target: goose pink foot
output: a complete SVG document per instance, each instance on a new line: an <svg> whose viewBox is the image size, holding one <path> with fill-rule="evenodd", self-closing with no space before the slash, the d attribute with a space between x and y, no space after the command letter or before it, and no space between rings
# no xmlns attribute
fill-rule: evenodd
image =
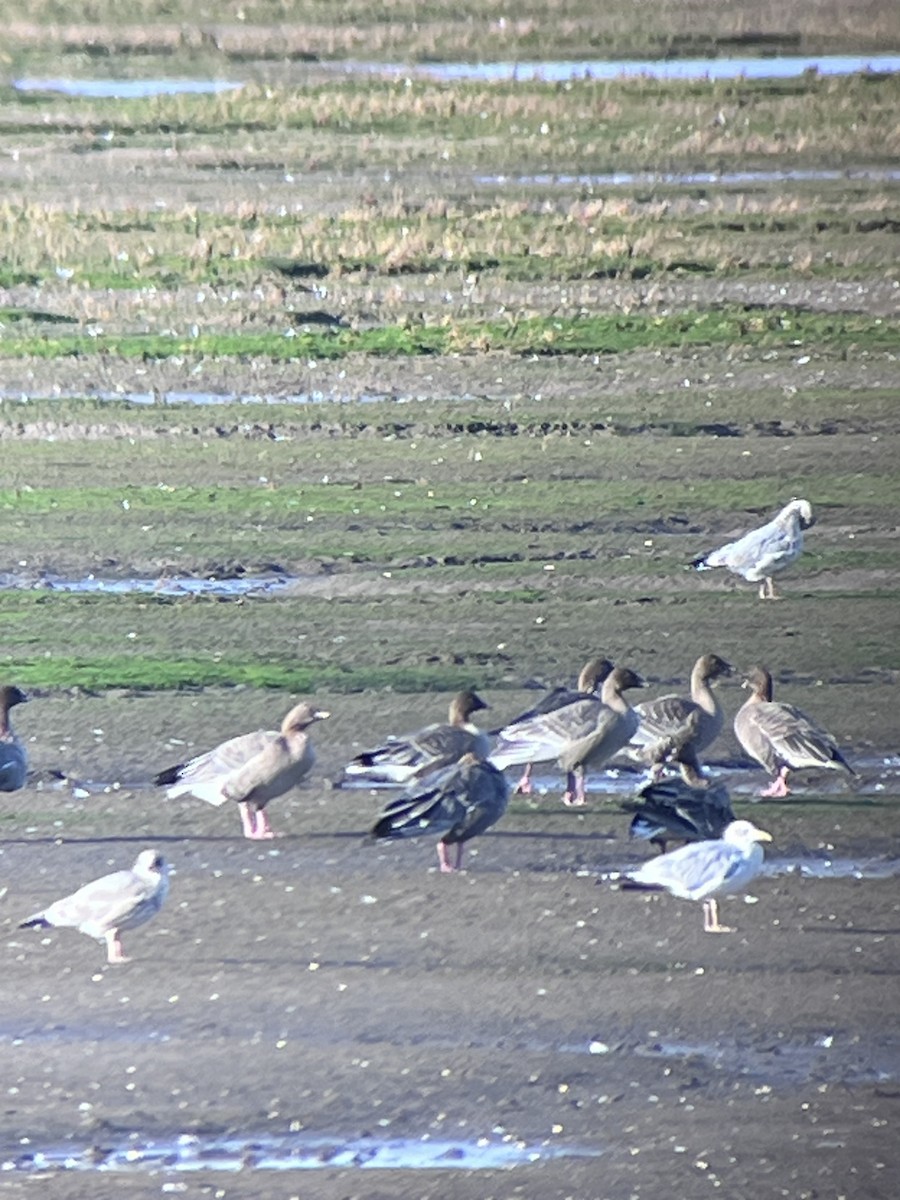
<svg viewBox="0 0 900 1200"><path fill-rule="evenodd" d="M759 792L760 797L783 797L788 795L790 791L786 781L787 769L784 767L774 781L766 788Z"/></svg>
<svg viewBox="0 0 900 1200"><path fill-rule="evenodd" d="M448 846L442 841L437 844L437 850L441 873L453 873L461 868L463 856L463 844L457 842L455 856L455 863L450 862L450 855Z"/></svg>

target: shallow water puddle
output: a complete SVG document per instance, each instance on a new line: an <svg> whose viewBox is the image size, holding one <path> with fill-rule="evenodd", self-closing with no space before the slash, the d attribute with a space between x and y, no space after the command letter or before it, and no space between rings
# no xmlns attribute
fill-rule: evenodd
<svg viewBox="0 0 900 1200"><path fill-rule="evenodd" d="M888 168L839 170L827 169L792 170L661 172L650 171L632 172L625 171L590 174L543 174L514 176L498 175L477 175L474 180L481 185L556 186L566 187L573 186L650 186L661 185L686 186L709 185L713 186L768 185L775 183L829 182L833 181L900 182L900 170Z"/></svg>
<svg viewBox="0 0 900 1200"><path fill-rule="evenodd" d="M383 1169L444 1169L485 1170L513 1167L554 1158L591 1156L601 1152L550 1146L530 1146L507 1135L501 1141L483 1137L472 1143L446 1140L362 1137L347 1140L311 1135L299 1135L281 1138L266 1136L255 1139L203 1139L189 1134L169 1140L136 1139L131 1143L110 1148L94 1146L71 1146L40 1150L24 1149L19 1155L0 1161L0 1171L36 1172L50 1168L79 1171L123 1172L127 1171L182 1172L201 1170L234 1171L252 1168L277 1171L343 1167Z"/></svg>
<svg viewBox="0 0 900 1200"><path fill-rule="evenodd" d="M56 78L24 78L13 81L12 86L19 92L50 92L79 97L99 99L108 98L140 99L164 95L193 94L216 94L242 88L245 83L237 81L185 79L146 79L142 80L122 79L73 80Z"/></svg>
<svg viewBox="0 0 900 1200"><path fill-rule="evenodd" d="M8 574L0 576L0 589L11 590L23 589L60 591L65 593L122 595L135 593L168 596L192 596L239 597L254 594L267 594L284 589L296 580L287 576L244 576L222 579L216 578L176 577L107 579L92 574L80 579L70 579L53 575L42 575L38 578Z"/></svg>
<svg viewBox="0 0 900 1200"><path fill-rule="evenodd" d="M811 71L824 75L844 75L867 71L892 73L900 71L900 57L888 54L859 56L701 58L677 60L588 60L572 62L540 61L525 63L437 63L412 66L361 62L315 64L319 70L331 69L339 73L434 78L444 81L530 81L563 82L583 79L612 80L633 76L659 80L714 80L794 78ZM14 81L12 86L19 92L47 92L94 99L147 98L164 95L193 94L214 94L243 88L244 81L193 79L77 79L24 77Z"/></svg>
<svg viewBox="0 0 900 1200"><path fill-rule="evenodd" d="M353 403L372 404L390 401L397 404L410 403L421 398L412 396L397 396L391 393L342 394L318 391L280 394L186 391L166 391L144 392L89 390L69 391L55 388L52 395L0 389L0 400L26 404L46 400L77 400L87 397L91 399L150 407L156 405L180 405L207 406L231 404L250 405L309 405L331 403ZM287 440L277 436L273 440Z"/></svg>
<svg viewBox="0 0 900 1200"><path fill-rule="evenodd" d="M841 55L810 57L796 56L675 59L665 60L607 60L468 63L434 63L411 66L364 63L335 64L341 72L401 75L405 77L425 76L441 80L492 81L529 81L564 82L582 79L611 80L626 77L643 77L659 80L714 80L794 78L810 71L826 75L842 75L865 71L894 73L900 70L900 56L887 54L864 56Z"/></svg>

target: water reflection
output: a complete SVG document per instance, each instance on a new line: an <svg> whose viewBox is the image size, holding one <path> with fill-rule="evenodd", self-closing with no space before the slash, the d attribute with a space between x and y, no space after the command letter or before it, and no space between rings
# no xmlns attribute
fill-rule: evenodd
<svg viewBox="0 0 900 1200"><path fill-rule="evenodd" d="M370 1136L347 1140L306 1134L282 1138L266 1136L254 1139L201 1138L191 1134L165 1140L135 1137L127 1144L107 1148L99 1146L74 1146L28 1151L0 1162L0 1171L34 1172L54 1168L61 1170L115 1172L143 1170L182 1172L200 1170L235 1171L250 1168L279 1171L322 1168L430 1169L485 1170L511 1167L563 1156L584 1156L599 1152L545 1145L530 1146L507 1135L501 1140L483 1137L473 1143L424 1138L378 1139Z"/></svg>
<svg viewBox="0 0 900 1200"><path fill-rule="evenodd" d="M480 175L474 180L481 185L555 186L610 187L623 186L657 186L661 184L676 186L710 185L715 186L764 185L784 183L829 182L833 181L900 182L900 169L888 168L855 168L846 170L826 169L791 170L779 169L750 171L634 172L621 171L585 174L541 174L516 176L494 175Z"/></svg>
<svg viewBox="0 0 900 1200"><path fill-rule="evenodd" d="M122 80L110 79L83 80L23 78L13 81L12 87L21 92L51 92L77 97L97 99L111 98L120 99L138 99L167 95L190 94L215 94L243 88L243 82L219 80L169 79Z"/></svg>
<svg viewBox="0 0 900 1200"><path fill-rule="evenodd" d="M639 77L668 81L758 79L785 79L798 77L807 72L814 72L824 75L844 75L867 71L890 74L900 71L900 56L887 54L859 56L842 55L810 57L799 56L677 59L666 60L589 60L570 62L559 61L472 63L441 63L411 66L357 63L337 65L340 70L350 72L385 73L404 76L425 76L445 81L513 82L524 81L568 82L582 79L605 80Z"/></svg>

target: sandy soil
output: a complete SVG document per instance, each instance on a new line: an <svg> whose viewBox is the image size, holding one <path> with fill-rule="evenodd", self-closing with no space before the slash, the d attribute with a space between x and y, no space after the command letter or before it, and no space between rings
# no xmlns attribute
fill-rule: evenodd
<svg viewBox="0 0 900 1200"><path fill-rule="evenodd" d="M0 1194L54 1197L184 1195L454 1198L514 1197L602 1199L631 1196L878 1197L894 1197L900 1156L891 1129L900 1099L900 1025L896 1013L900 900L896 879L813 879L781 873L754 882L755 903L725 902L733 936L704 936L697 905L619 892L601 875L646 855L627 840L627 819L599 795L583 813L562 809L555 796L515 802L501 825L472 846L463 874L440 876L431 838L388 847L363 841L384 796L326 787L341 761L342 731L322 727L316 778L272 810L273 823L287 835L270 844L243 842L236 813L189 801L163 803L151 788L123 788L79 800L62 791L31 789L3 801L2 869L0 1064L4 1083L1 1161ZM241 1174L207 1170L90 1174L41 1170L28 1156L62 1146L103 1156L133 1138L171 1140L187 1132L214 1143L231 1136L249 1147L292 1136L446 1139L461 1147L510 1137L537 1151L539 1160L500 1171L334 1169L298 1174L253 1169L253 1149ZM857 794L809 780L795 801L746 805L752 781L741 777L736 804L775 834L772 858L899 858L894 796L880 794L870 771ZM106 967L101 947L74 932L17 930L16 921L87 879L129 862L148 843L161 847L175 868L168 905L153 923L125 937L130 965ZM105 754L112 765L159 763L155 706L119 700L117 719L108 710ZM239 696L210 704L211 725L235 718ZM189 699L166 697L170 721L186 720Z"/></svg>

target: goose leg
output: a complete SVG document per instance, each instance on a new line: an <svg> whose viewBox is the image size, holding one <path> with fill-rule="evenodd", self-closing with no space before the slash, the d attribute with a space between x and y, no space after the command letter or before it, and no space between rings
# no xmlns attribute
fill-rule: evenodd
<svg viewBox="0 0 900 1200"><path fill-rule="evenodd" d="M453 873L461 868L463 856L463 843L456 843L455 862L450 862L450 855L448 846L445 842L439 841L437 845L437 850L441 873Z"/></svg>
<svg viewBox="0 0 900 1200"><path fill-rule="evenodd" d="M526 764L522 775L514 790L516 794L521 794L526 795L530 794L532 789L530 779L532 768L532 764Z"/></svg>
<svg viewBox="0 0 900 1200"><path fill-rule="evenodd" d="M788 795L790 790L787 784L787 776L789 768L783 766L778 775L767 788L764 789L759 792L760 797L784 797Z"/></svg>

